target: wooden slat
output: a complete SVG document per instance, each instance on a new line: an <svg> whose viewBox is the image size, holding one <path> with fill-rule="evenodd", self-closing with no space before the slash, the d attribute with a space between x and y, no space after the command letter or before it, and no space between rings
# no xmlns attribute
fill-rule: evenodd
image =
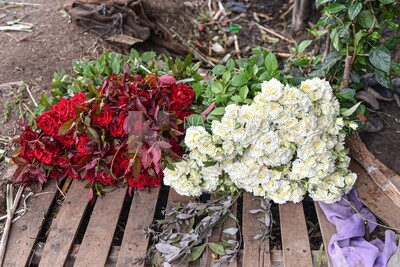
<svg viewBox="0 0 400 267"><path fill-rule="evenodd" d="M324 249L327 261L328 261L328 265L329 267L333 266L330 258L328 252L329 243L332 236L332 235L336 233L336 230L334 225L328 221L325 215L317 202L314 202L321 232L324 245Z"/></svg>
<svg viewBox="0 0 400 267"><path fill-rule="evenodd" d="M99 197L97 200L81 245L79 249L75 263L76 266L104 266L106 262L112 242L114 234L123 205L126 193L126 189L118 189L109 193L102 197Z"/></svg>
<svg viewBox="0 0 400 267"><path fill-rule="evenodd" d="M174 189L170 188L168 199L168 201L167 208L172 207L175 203L179 203L178 202L183 204L188 203L192 201L195 201L195 198L186 196L179 195ZM178 260L177 262L179 262L179 265L176 264L178 263L173 263L172 266L180 267L184 267L189 266L189 263L186 261L181 262L183 261ZM182 228L181 232L188 232L191 230L183 227Z"/></svg>
<svg viewBox="0 0 400 267"><path fill-rule="evenodd" d="M295 204L291 202L279 206L281 230L282 241L284 261L284 267L290 267L294 266L299 267L308 267L312 266L312 262L310 246L306 224L304 212L302 203Z"/></svg>
<svg viewBox="0 0 400 267"><path fill-rule="evenodd" d="M212 255L212 250L207 246L205 249L205 250L199 261L199 265L202 266L212 266L214 259ZM216 242L220 241L222 232L222 228L221 226L217 226L212 229L212 234L209 238L208 236L208 242ZM211 197L211 200L215 200L217 197L214 193Z"/></svg>
<svg viewBox="0 0 400 267"><path fill-rule="evenodd" d="M25 266L29 263L34 246L49 210L56 194L56 180L50 180L44 187L42 192L37 195L37 196L29 198L27 202L27 213L18 220L12 224L10 234L3 264L3 266Z"/></svg>
<svg viewBox="0 0 400 267"><path fill-rule="evenodd" d="M69 252L75 238L88 204L87 198L88 190L84 188L85 183L78 181L73 181L71 186L63 203L57 216L54 220L50 228L50 231L45 245L42 259L40 261L39 266L47 267L50 266L63 266L69 254Z"/></svg>
<svg viewBox="0 0 400 267"><path fill-rule="evenodd" d="M261 209L260 200L248 193L243 194L243 208L242 221L243 223L242 230L244 246L243 255L243 261L246 265L250 266L259 267L271 267L271 262L270 255L269 240L267 239L262 242L259 240L255 240L254 237L258 234L260 223L259 225L257 214L251 214L250 210Z"/></svg>
<svg viewBox="0 0 400 267"><path fill-rule="evenodd" d="M145 236L143 230L150 225L154 217L158 197L160 189L158 188L152 188L147 192L135 192L130 210L128 219L122 241L116 266L118 267L131 266L144 266L144 264L134 263L137 258L143 257L146 253L149 240Z"/></svg>

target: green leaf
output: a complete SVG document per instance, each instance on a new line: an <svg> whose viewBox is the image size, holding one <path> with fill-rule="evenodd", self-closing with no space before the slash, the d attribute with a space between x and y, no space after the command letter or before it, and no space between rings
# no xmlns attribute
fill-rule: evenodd
<svg viewBox="0 0 400 267"><path fill-rule="evenodd" d="M191 253L188 255L186 259L190 262L192 261L196 261L202 254L206 246L206 244L201 245L197 246L196 246L191 249Z"/></svg>
<svg viewBox="0 0 400 267"><path fill-rule="evenodd" d="M378 83L385 87L386 88L390 88L390 81L389 76L385 73L381 71L377 70L375 73L375 77Z"/></svg>
<svg viewBox="0 0 400 267"><path fill-rule="evenodd" d="M186 116L185 123L185 129L191 126L204 126L204 121L202 117L200 115L196 114L193 114L187 117Z"/></svg>
<svg viewBox="0 0 400 267"><path fill-rule="evenodd" d="M40 104L47 109L49 109L51 105L52 101L46 94L42 93L39 100Z"/></svg>
<svg viewBox="0 0 400 267"><path fill-rule="evenodd" d="M396 36L391 38L390 38L383 43L382 46L383 46L390 51L394 50L400 43L400 36Z"/></svg>
<svg viewBox="0 0 400 267"><path fill-rule="evenodd" d="M156 57L156 53L152 51L148 52L143 52L145 53L141 54L141 58L144 63L146 63L152 60Z"/></svg>
<svg viewBox="0 0 400 267"><path fill-rule="evenodd" d="M226 63L226 69L229 71L233 70L235 66L235 62L231 57Z"/></svg>
<svg viewBox="0 0 400 267"><path fill-rule="evenodd" d="M244 86L240 88L239 92L239 96L244 100L246 99L249 92L249 90L247 86Z"/></svg>
<svg viewBox="0 0 400 267"><path fill-rule="evenodd" d="M378 0L383 4L389 4L395 2L395 0Z"/></svg>
<svg viewBox="0 0 400 267"><path fill-rule="evenodd" d="M349 109L341 109L341 115L348 117L349 116L355 112L361 103L362 102L358 102L358 103L354 105L354 106Z"/></svg>
<svg viewBox="0 0 400 267"><path fill-rule="evenodd" d="M232 80L232 85L235 86L239 87L247 84L248 82L248 80L245 74L244 73L240 73L236 75Z"/></svg>
<svg viewBox="0 0 400 267"><path fill-rule="evenodd" d="M390 68L391 60L391 56L389 52L384 47L384 49L377 47L373 47L370 52L369 55L369 60L372 65L378 69L383 71L388 74Z"/></svg>
<svg viewBox="0 0 400 267"><path fill-rule="evenodd" d="M331 0L316 0L316 5L317 9L320 5L333 1Z"/></svg>
<svg viewBox="0 0 400 267"><path fill-rule="evenodd" d="M223 90L223 85L220 83L216 81L213 81L211 84L211 91L216 94L218 94L222 93L224 89Z"/></svg>
<svg viewBox="0 0 400 267"><path fill-rule="evenodd" d="M231 97L231 100L235 102L237 104L241 103L242 101L243 103L243 99L238 95L235 95Z"/></svg>
<svg viewBox="0 0 400 267"><path fill-rule="evenodd" d="M216 65L212 70L213 73L218 76L219 75L223 75L226 70L225 66L221 65Z"/></svg>
<svg viewBox="0 0 400 267"><path fill-rule="evenodd" d="M357 3L355 4L350 6L348 10L348 14L350 19L353 20L355 19L360 12L362 8L362 4L361 3Z"/></svg>
<svg viewBox="0 0 400 267"><path fill-rule="evenodd" d="M326 12L331 13L329 14L334 14L346 9L346 6L342 4L338 3L333 3L325 7L323 11Z"/></svg>
<svg viewBox="0 0 400 267"><path fill-rule="evenodd" d="M213 110L210 114L210 115L219 116L223 115L225 112L225 107L220 107L213 109Z"/></svg>
<svg viewBox="0 0 400 267"><path fill-rule="evenodd" d="M209 245L207 246L209 246L211 250L217 254L222 256L225 255L225 251L224 247L220 244L212 242L207 244Z"/></svg>
<svg viewBox="0 0 400 267"><path fill-rule="evenodd" d="M341 46L341 44L338 32L338 28L334 28L331 32L330 36L332 43L333 47L338 51L340 50Z"/></svg>
<svg viewBox="0 0 400 267"><path fill-rule="evenodd" d="M355 36L355 44L358 45L362 37L365 36L366 33L365 30L361 30L357 32Z"/></svg>
<svg viewBox="0 0 400 267"><path fill-rule="evenodd" d="M303 53L308 46L312 43L312 40L305 40L303 41L302 41L298 47L298 52L299 54Z"/></svg>
<svg viewBox="0 0 400 267"><path fill-rule="evenodd" d="M91 127L87 127L87 129L89 133L92 137L97 143L100 143L100 139L98 134L96 130Z"/></svg>
<svg viewBox="0 0 400 267"><path fill-rule="evenodd" d="M112 72L118 74L120 73L121 67L120 63L116 57L115 60L112 62L111 66Z"/></svg>
<svg viewBox="0 0 400 267"><path fill-rule="evenodd" d="M231 77L231 72L229 71L227 71L223 73L222 78L223 81L227 82L229 81Z"/></svg>
<svg viewBox="0 0 400 267"><path fill-rule="evenodd" d="M64 135L68 133L70 131L74 124L74 120L72 119L69 120L61 125L58 131L58 135Z"/></svg>
<svg viewBox="0 0 400 267"><path fill-rule="evenodd" d="M139 54L135 49L131 49L130 53L130 57L133 59L138 59L139 58Z"/></svg>
<svg viewBox="0 0 400 267"><path fill-rule="evenodd" d="M265 60L265 65L268 71L273 71L278 69L278 62L276 57L273 53L269 52L266 57Z"/></svg>
<svg viewBox="0 0 400 267"><path fill-rule="evenodd" d="M350 88L345 88L339 92L336 96L339 101L349 101L353 102L356 94L354 89Z"/></svg>
<svg viewBox="0 0 400 267"><path fill-rule="evenodd" d="M357 17L357 21L360 26L366 29L370 29L372 26L374 22L374 15L370 12L372 11L366 10L364 10L360 12Z"/></svg>

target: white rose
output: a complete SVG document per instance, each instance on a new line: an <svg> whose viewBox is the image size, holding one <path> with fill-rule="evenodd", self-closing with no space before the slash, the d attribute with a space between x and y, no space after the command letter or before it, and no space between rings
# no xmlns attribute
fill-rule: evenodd
<svg viewBox="0 0 400 267"><path fill-rule="evenodd" d="M264 81L261 85L261 87L262 93L267 100L272 101L278 100L281 97L284 85L278 81L278 80L274 78L269 81Z"/></svg>
<svg viewBox="0 0 400 267"><path fill-rule="evenodd" d="M185 143L188 148L190 149L194 149L204 143L204 141L205 137L209 137L210 135L203 126L190 126L186 131L185 139Z"/></svg>
<svg viewBox="0 0 400 267"><path fill-rule="evenodd" d="M300 178L301 179L308 177L312 177L313 176L315 172L306 164L301 160L300 159L296 159L292 164L292 171L293 173L298 175Z"/></svg>
<svg viewBox="0 0 400 267"><path fill-rule="evenodd" d="M225 107L225 111L224 116L225 118L236 119L239 113L239 109L240 107L235 104L231 104Z"/></svg>

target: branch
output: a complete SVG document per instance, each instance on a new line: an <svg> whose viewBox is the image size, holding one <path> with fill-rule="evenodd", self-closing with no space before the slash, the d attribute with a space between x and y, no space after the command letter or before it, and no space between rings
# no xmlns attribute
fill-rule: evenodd
<svg viewBox="0 0 400 267"><path fill-rule="evenodd" d="M341 87L341 89L348 87L349 87L350 81L351 72L352 64L352 56L348 55L347 54L345 61L345 65L343 77L343 81Z"/></svg>
<svg viewBox="0 0 400 267"><path fill-rule="evenodd" d="M25 188L25 186L20 186L16 195L16 197L12 206L11 208L12 196L12 184L7 187L8 188L8 192L11 192L9 196L11 199L11 201L7 201L8 206L7 209L8 218L7 218L4 229L0 247L0 265L1 267L4 259L4 258L8 239L11 227L13 217L15 213L17 208L23 192Z"/></svg>

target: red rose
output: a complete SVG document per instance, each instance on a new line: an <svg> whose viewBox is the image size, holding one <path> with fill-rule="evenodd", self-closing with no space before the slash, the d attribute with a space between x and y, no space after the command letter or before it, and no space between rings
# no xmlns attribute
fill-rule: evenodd
<svg viewBox="0 0 400 267"><path fill-rule="evenodd" d="M109 128L110 134L113 137L120 137L122 136L124 132L123 127L124 122L127 116L124 112L122 112L117 116L119 117L115 117L112 121Z"/></svg>
<svg viewBox="0 0 400 267"><path fill-rule="evenodd" d="M57 136L55 137L53 137L64 145L64 146L69 147L74 146L72 145L76 144L76 140L73 135L73 133L69 133L69 134Z"/></svg>
<svg viewBox="0 0 400 267"><path fill-rule="evenodd" d="M195 94L191 87L187 85L181 83L179 84L173 84L172 86L172 90L171 99L176 103L181 105L185 107L187 107L193 102L195 95Z"/></svg>
<svg viewBox="0 0 400 267"><path fill-rule="evenodd" d="M86 94L82 92L78 94L76 94L70 99L71 103L75 106L83 103L86 101Z"/></svg>
<svg viewBox="0 0 400 267"><path fill-rule="evenodd" d="M56 115L58 119L58 124L60 125L71 119L75 119L76 117L76 112L73 103L69 100L71 99L61 98L59 102L55 105L51 107L51 109L52 113Z"/></svg>
<svg viewBox="0 0 400 267"><path fill-rule="evenodd" d="M78 154L82 155L82 156L91 154L91 152L88 148L88 144L91 139L90 138L88 135L89 134L84 134L80 136L79 136L78 140L77 149Z"/></svg>
<svg viewBox="0 0 400 267"><path fill-rule="evenodd" d="M43 130L44 133L49 135L53 137L57 136L58 134L59 125L54 117L54 114L51 112L46 112L41 115L37 117L37 124L39 128Z"/></svg>
<svg viewBox="0 0 400 267"><path fill-rule="evenodd" d="M93 122L98 125L102 127L104 127L108 125L111 122L112 118L112 113L103 109L98 115L93 116Z"/></svg>

